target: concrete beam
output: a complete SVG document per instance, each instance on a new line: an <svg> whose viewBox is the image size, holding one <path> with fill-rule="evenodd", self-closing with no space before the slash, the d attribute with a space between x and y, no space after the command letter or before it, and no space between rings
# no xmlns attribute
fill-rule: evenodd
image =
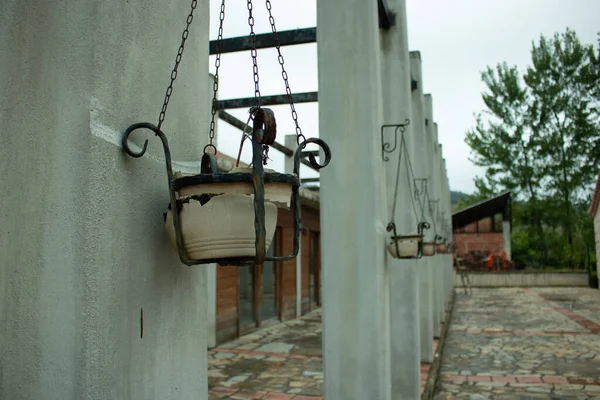
<svg viewBox="0 0 600 400"><path fill-rule="evenodd" d="M211 55L216 55L220 51L221 54L244 51L250 50L254 48L258 49L271 48L275 47L276 38L274 33L267 33L253 36L255 42L253 46L252 40L248 35L240 37L226 38L221 41L220 48L217 40L210 41L209 50ZM305 28L277 32L277 36L281 46L285 46L312 43L316 42L316 26L309 28Z"/></svg>
<svg viewBox="0 0 600 400"><path fill-rule="evenodd" d="M256 97L246 97L248 98L225 99L217 101L217 109L221 110L224 109L247 108L256 106ZM261 98L261 106L268 106L285 104L289 104L289 98L287 94L277 94L279 95L263 96ZM295 93L291 94L294 104L302 103L313 102L318 102L318 92L304 92L302 93Z"/></svg>

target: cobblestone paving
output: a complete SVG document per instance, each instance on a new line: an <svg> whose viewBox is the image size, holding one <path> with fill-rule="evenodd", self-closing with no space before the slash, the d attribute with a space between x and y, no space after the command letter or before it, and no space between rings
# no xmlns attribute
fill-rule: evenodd
<svg viewBox="0 0 600 400"><path fill-rule="evenodd" d="M322 399L321 395L323 379L321 341L322 327L320 310L316 310L302 318L259 330L209 351L209 368L208 372L209 386L209 399L265 399L274 400L293 399L297 400Z"/></svg>
<svg viewBox="0 0 600 400"><path fill-rule="evenodd" d="M323 382L321 338L322 332L321 310L316 310L301 318L260 330L244 336L234 341L220 345L208 352L209 365L208 376L209 382L209 400L221 399L312 400L322 399L322 386ZM430 368L426 363L421 368L421 390L423 390ZM433 346L437 349L437 339Z"/></svg>
<svg viewBox="0 0 600 400"><path fill-rule="evenodd" d="M513 288L507 289L474 289L470 296L457 292L452 321L446 341L439 378L437 382L435 399L600 399L600 291L586 288L540 288L530 289Z"/></svg>

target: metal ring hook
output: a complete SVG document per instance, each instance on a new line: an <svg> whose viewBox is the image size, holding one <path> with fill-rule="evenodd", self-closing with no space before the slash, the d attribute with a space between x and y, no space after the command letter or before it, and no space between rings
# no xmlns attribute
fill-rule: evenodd
<svg viewBox="0 0 600 400"><path fill-rule="evenodd" d="M418 233L421 234L422 234L424 230L428 230L430 229L430 225L428 222L424 221L425 222L420 222L418 225Z"/></svg>
<svg viewBox="0 0 600 400"><path fill-rule="evenodd" d="M135 158L139 158L143 156L147 149L148 143L148 139L146 139L142 147L142 150L139 152L132 150L128 143L128 138L131 133L138 129L146 128L154 132L157 137L158 135L162 139L161 135L162 133L158 127L150 123L137 123L129 126L126 130L122 138L122 146L127 153L129 155Z"/></svg>
<svg viewBox="0 0 600 400"><path fill-rule="evenodd" d="M318 170L325 167L330 163L331 159L331 151L329 147L326 142L319 138L310 138L300 143L294 154L294 173L298 175L301 154L302 150L310 143L313 143L317 145L324 151L325 159L321 165L316 158L313 154L309 154L309 161L312 167Z"/></svg>

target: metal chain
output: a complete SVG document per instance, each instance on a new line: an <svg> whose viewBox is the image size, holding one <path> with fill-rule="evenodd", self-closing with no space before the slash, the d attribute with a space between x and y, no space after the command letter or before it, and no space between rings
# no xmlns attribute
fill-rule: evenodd
<svg viewBox="0 0 600 400"><path fill-rule="evenodd" d="M176 56L175 65L171 73L170 83L167 89L163 105L161 111L159 115L159 120L157 128L160 130L161 126L164 121L166 114L167 109L173 90L173 84L177 77L178 72L178 68L181 61L184 49L185 42L189 34L189 27L193 20L193 13L196 8L197 4L197 0L193 0L191 3L191 9L189 14L186 20L186 26L182 34L182 40Z"/></svg>
<svg viewBox="0 0 600 400"><path fill-rule="evenodd" d="M438 200L431 200L428 193L429 200L428 203L429 212L434 226L434 231L437 238L437 236L436 220L437 218L437 204ZM435 207L432 206L432 202L433 203Z"/></svg>
<svg viewBox="0 0 600 400"><path fill-rule="evenodd" d="M247 0L247 6L249 13L248 21L250 28L250 32L249 36L251 40L252 46L251 51L251 55L253 63L253 68L255 91L255 97L257 101L257 107L261 107L261 96L259 86L259 74L257 60L257 55L256 42L254 28L254 18L252 14L253 9L252 0Z"/></svg>
<svg viewBox="0 0 600 400"><path fill-rule="evenodd" d="M428 189L426 186L424 200L424 205L427 204L428 210L431 217L431 221L433 226L434 232L434 241L436 240L437 236L437 230L435 218L434 218L431 204L431 200Z"/></svg>
<svg viewBox="0 0 600 400"><path fill-rule="evenodd" d="M288 79L288 75L285 69L284 64L284 59L282 55L280 47L280 43L275 25L275 21L273 17L271 12L272 6L270 0L266 0L266 7L268 11L269 15L269 20L271 27L273 33L275 37L275 46L277 50L278 54L278 60L282 70L282 77L284 81L286 88L286 92L288 96L292 117L296 127L297 144L300 144L300 140L305 141L306 139L302 132L298 122L298 118L293 101L292 94L289 84Z"/></svg>
<svg viewBox="0 0 600 400"><path fill-rule="evenodd" d="M221 48L223 36L223 26L225 15L225 0L222 0L220 11L220 19L217 42L217 52L215 62L215 74L213 84L213 92L211 116L211 120L209 132L209 144L204 149L204 153L206 153L208 148L213 148L215 156L217 154L217 150L213 143L215 135L215 125L216 127L215 117L218 107L217 100L217 96L219 81L219 71L221 55Z"/></svg>
<svg viewBox="0 0 600 400"><path fill-rule="evenodd" d="M403 154L405 155L405 159L407 176L407 181L410 187L411 180L410 174L412 170L412 166L410 162L408 151L403 132L401 132L400 147L399 149L398 160L396 175L395 187L392 206L392 212L390 225L395 225L395 215L397 200L401 172L402 158ZM416 222L418 223L419 219L416 207L414 201L414 197L411 191L408 192L411 194L411 201L413 210L415 217Z"/></svg>
<svg viewBox="0 0 600 400"><path fill-rule="evenodd" d="M414 184L415 177L411 161L409 156L408 147L405 142L404 132L402 134L401 150L404 149L405 157L405 162L407 167L406 170L407 182L409 187L413 182ZM409 192L411 195L411 202L416 222L419 223L419 218L416 206L415 205L415 196L410 190Z"/></svg>

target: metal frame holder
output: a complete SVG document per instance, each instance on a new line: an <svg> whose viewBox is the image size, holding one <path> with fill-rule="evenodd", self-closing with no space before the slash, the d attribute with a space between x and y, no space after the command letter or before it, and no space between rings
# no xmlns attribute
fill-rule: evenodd
<svg viewBox="0 0 600 400"><path fill-rule="evenodd" d="M177 250L181 262L188 266L211 263L241 266L250 265L260 265L265 261L283 261L293 259L299 251L300 215L299 191L300 185L299 170L301 161L316 170L324 167L331 161L331 152L328 146L323 140L316 138L305 139L299 126L293 98L284 66L284 60L280 50L281 45L272 14L270 0L265 0L272 32L272 37L275 41L274 45L261 47L275 47L278 52L278 60L281 66L283 79L286 86L286 94L296 127L298 148L293 152L288 151L294 158L294 174L265 173L262 164L266 162L269 146L285 148L275 142L276 136L276 123L273 111L262 107L259 83L256 36L254 29L254 21L252 0L247 1L250 34L244 41L244 47L249 44L253 63L255 99L230 100L230 105L242 107L238 103L257 103L250 110L253 127L251 136L253 160L251 173L219 173L216 158L217 149L213 143L216 124L215 117L224 103L217 100L220 60L223 42L223 26L225 15L225 0L221 0L218 37L216 41L211 43L211 54L216 54L209 142L204 148L201 163L201 174L174 179L170 150L167 138L161 128L164 121L185 46L198 1L192 0L181 40L157 125L146 122L136 123L127 128L122 139L122 145L127 154L135 158L143 157L147 149L148 139L144 143L142 150L138 152L131 149L128 143L129 135L139 129L150 129L161 139L165 156L170 200L169 206L172 213ZM208 259L189 259L184 248L180 208L185 199L178 199L178 191L186 187L201 184L217 184L244 182L252 183L254 197L255 257L214 258ZM291 206L294 216L294 241L292 254L282 257L266 257L265 200L265 182L277 182L290 184L292 188ZM325 159L321 165L317 161L314 152L301 152L310 142L322 147ZM316 93L295 95L301 98L308 96L308 101L316 101ZM282 96L275 96L271 99L276 105L283 101ZM242 133L242 146L245 133L245 126ZM310 158L308 162L302 158L306 156ZM235 47L229 51L236 51ZM201 194L199 201L203 201Z"/></svg>
<svg viewBox="0 0 600 400"><path fill-rule="evenodd" d="M173 175L170 149L166 136L162 130L153 124L145 122L133 124L127 128L122 139L122 145L127 154L135 158L142 157L146 152L148 140L146 140L141 151L136 152L131 149L128 143L129 135L139 129L148 129L154 132L160 139L163 145L170 198L169 207L173 214L173 219L176 237L177 251L181 262L189 266L201 264L216 263L224 265L245 266L257 264L261 264L265 261L285 261L296 258L299 248L300 214L299 189L300 185L299 170L302 151L308 144L312 143L316 144L322 148L325 156L324 164L319 164L313 154L309 154L310 164L317 170L326 166L331 161L331 152L329 147L323 140L316 138L310 138L301 142L294 153L294 174L265 173L263 166L263 138L269 136L265 121L269 114L263 108L259 108L256 112L254 120L254 128L252 132L252 146L253 154L252 173L219 173L215 155L208 153L204 153L201 163L201 174L174 179ZM219 258L194 260L187 257L184 246L181 226L180 203L177 193L181 188L201 184L221 184L235 182L249 182L253 183L256 239L255 245L256 257ZM293 250L290 255L281 257L265 257L266 245L264 194L264 182L276 182L292 184L291 210L293 210L294 228Z"/></svg>
<svg viewBox="0 0 600 400"><path fill-rule="evenodd" d="M420 237L418 244L418 251L416 256L412 257L397 257L404 259L418 259L422 258L423 254L423 242L424 238L423 229L430 229L429 223L425 222L420 222L418 225L418 231L417 235L398 235L396 229L396 224L392 222L388 224L386 229L388 232L393 231L393 235L391 236L391 240L393 241L396 248L396 254L400 255L400 251L397 238L398 239L410 237Z"/></svg>

